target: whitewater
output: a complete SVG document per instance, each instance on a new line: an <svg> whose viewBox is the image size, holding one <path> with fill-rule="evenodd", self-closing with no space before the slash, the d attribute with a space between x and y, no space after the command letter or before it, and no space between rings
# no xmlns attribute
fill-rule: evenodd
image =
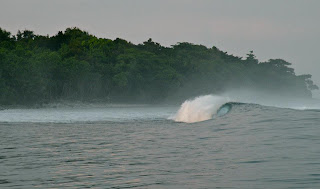
<svg viewBox="0 0 320 189"><path fill-rule="evenodd" d="M210 95L206 95L204 96L199 96L192 100L188 100L183 103L175 116L172 117L173 120L179 122L193 123L207 120L212 119L214 115L218 114L218 110L225 104L230 101L230 99L225 97L216 96Z"/></svg>
<svg viewBox="0 0 320 189"><path fill-rule="evenodd" d="M261 97L247 94L231 93L216 95L204 95L189 99L178 105L121 105L97 104L53 105L41 108L15 108L0 110L0 188L162 188L320 188L320 128L320 112L318 100L308 99L287 99L268 95Z"/></svg>
<svg viewBox="0 0 320 189"><path fill-rule="evenodd" d="M309 99L280 98L281 97L263 98L256 98L256 96L253 98L247 95L218 96L214 95L205 95L203 96L199 96L193 99L186 100L181 106L176 114L170 118L175 121L180 122L192 123L204 121L212 119L216 116L219 116L221 108L228 103L229 107L228 108L222 115L224 115L230 111L230 107L234 104L240 103L255 104L263 106L268 106L282 108L287 108L301 110L315 110L320 109L320 101Z"/></svg>

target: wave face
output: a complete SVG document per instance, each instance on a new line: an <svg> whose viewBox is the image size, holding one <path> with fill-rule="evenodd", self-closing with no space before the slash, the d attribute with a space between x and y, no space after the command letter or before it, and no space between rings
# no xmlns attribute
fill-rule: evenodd
<svg viewBox="0 0 320 189"><path fill-rule="evenodd" d="M206 96L199 96L192 100L186 100L181 106L177 113L172 119L177 122L195 123L196 122L205 121L213 118L213 117L218 111L221 107L223 105L230 101L229 100L229 99L225 97L209 95L204 95Z"/></svg>
<svg viewBox="0 0 320 189"><path fill-rule="evenodd" d="M171 119L177 122L193 123L207 120L212 119L217 116L222 116L228 113L235 104L236 111L239 104L256 105L297 110L320 110L320 101L316 99L309 99L293 98L281 97L273 95L265 94L263 95L250 92L245 93L236 91L231 93L220 96L211 95L199 96L192 100L187 100L183 103L178 111ZM252 108L253 106L249 106Z"/></svg>

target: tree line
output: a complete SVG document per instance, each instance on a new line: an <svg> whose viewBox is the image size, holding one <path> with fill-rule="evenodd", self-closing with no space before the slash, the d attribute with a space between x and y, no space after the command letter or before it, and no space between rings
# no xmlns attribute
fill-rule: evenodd
<svg viewBox="0 0 320 189"><path fill-rule="evenodd" d="M120 38L114 40L96 37L78 28L68 28L64 31L60 31L54 36L37 35L31 30L18 31L15 36L0 27L0 105L6 105L23 104L27 105L48 103L60 100L90 101L97 100L109 102L125 102L158 103L175 99L181 100L198 95L222 92L231 88L236 89L247 88L284 95L303 97L311 97L311 91L318 89L311 79L311 75L296 75L294 69L290 67L291 63L281 59L271 59L266 62L259 62L251 50L245 58L235 56L222 51L215 47L209 48L204 46L185 42L166 47L162 46L151 39L137 45Z"/></svg>

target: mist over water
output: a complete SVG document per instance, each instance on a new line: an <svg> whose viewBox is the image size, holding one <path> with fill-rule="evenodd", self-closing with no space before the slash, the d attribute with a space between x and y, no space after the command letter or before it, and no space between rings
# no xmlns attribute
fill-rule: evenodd
<svg viewBox="0 0 320 189"><path fill-rule="evenodd" d="M73 105L73 107L66 106L52 107L41 108L33 109L8 109L0 111L0 122L11 123L83 123L106 122L129 122L137 120L155 120L164 119L168 117L174 113L177 109L177 107L171 106L163 106L141 105L101 105L93 104L91 105Z"/></svg>
<svg viewBox="0 0 320 189"><path fill-rule="evenodd" d="M187 99L180 107L175 105L150 105L128 104L84 104L80 103L62 104L50 104L42 108L23 108L5 109L0 111L0 122L7 123L80 123L103 122L111 121L112 122L128 122L138 120L172 120L176 122L194 123L209 120L219 116L218 113L220 108L227 103L231 103L229 104L236 108L237 104L232 103L258 104L258 105L282 108L287 108L299 110L320 110L320 101L315 99L300 99L288 98L264 93L264 94L252 91L248 92L240 91L231 91L227 93L216 95L205 95L196 97L192 99ZM229 113L229 108L227 108L223 114Z"/></svg>
<svg viewBox="0 0 320 189"><path fill-rule="evenodd" d="M315 109L320 109L320 100L311 98L305 98L291 97L287 95L283 95L275 93L271 93L267 91L261 91L250 89L245 89L241 90L229 90L221 95L229 98L233 102L246 103L253 104L257 104L265 106L269 106L281 108L288 108L300 110Z"/></svg>

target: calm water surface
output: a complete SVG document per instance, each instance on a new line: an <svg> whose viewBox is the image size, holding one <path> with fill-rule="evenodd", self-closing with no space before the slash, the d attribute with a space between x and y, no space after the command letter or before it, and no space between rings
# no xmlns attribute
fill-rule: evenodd
<svg viewBox="0 0 320 189"><path fill-rule="evenodd" d="M268 107L256 105L244 104L234 106L231 112L224 116L208 121L190 124L184 123L178 123L168 119L179 107L146 107L76 108L58 109L60 108L26 110L20 109L4 110L0 111L0 188L155 188L320 188L320 112L316 110L304 111Z"/></svg>

